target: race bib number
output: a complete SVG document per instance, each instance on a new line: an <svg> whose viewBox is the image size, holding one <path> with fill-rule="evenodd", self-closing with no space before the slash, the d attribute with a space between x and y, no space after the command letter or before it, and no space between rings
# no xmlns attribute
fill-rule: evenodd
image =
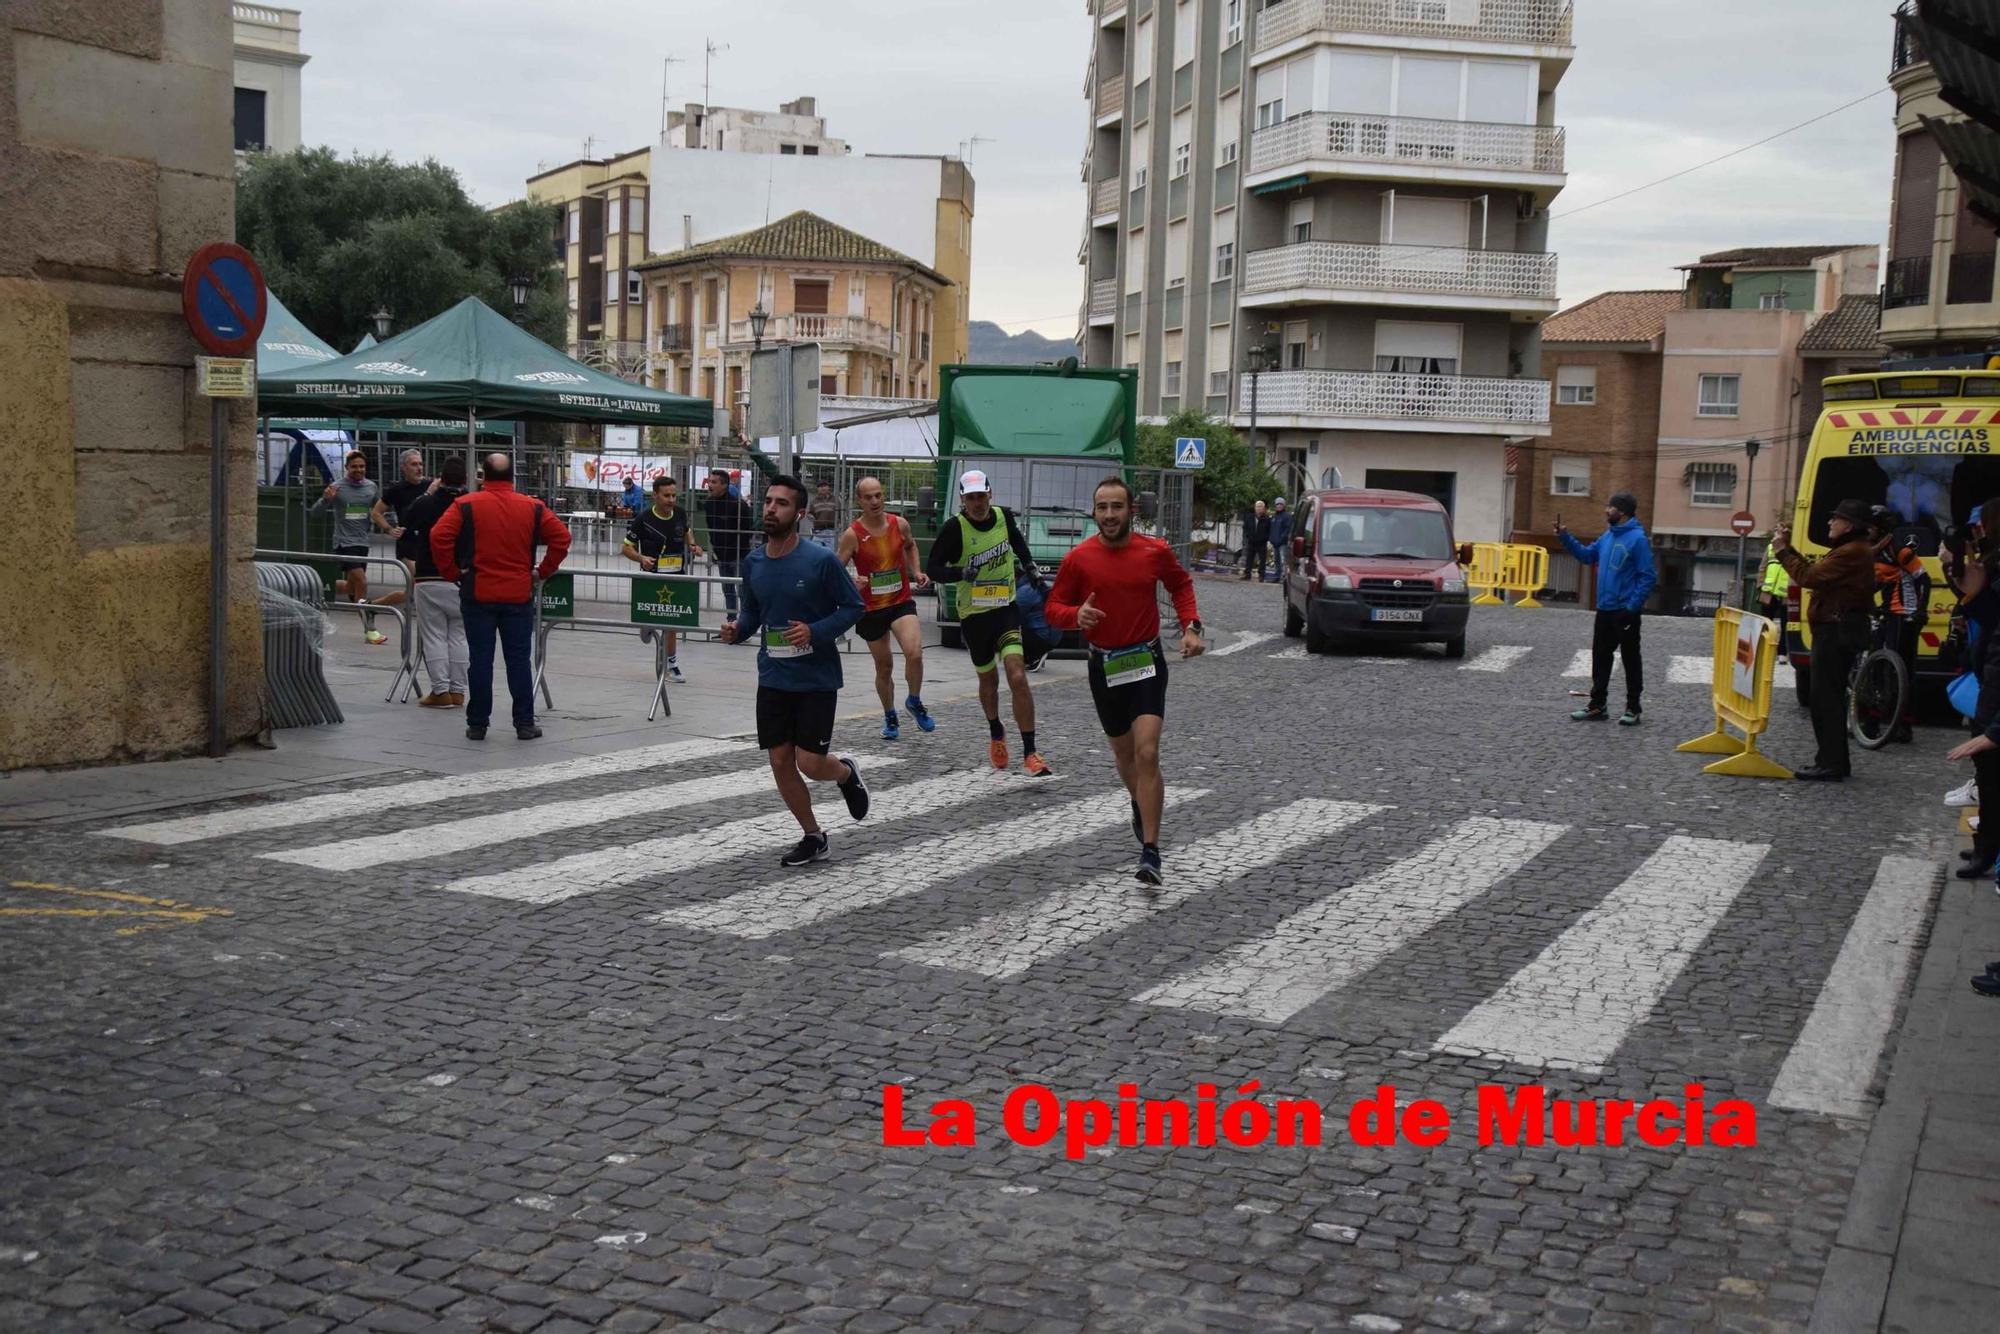
<svg viewBox="0 0 2000 1334"><path fill-rule="evenodd" d="M370 512L370 506L362 504L355 504L351 503L346 505L342 511L344 519L351 521L361 520L367 518Z"/></svg>
<svg viewBox="0 0 2000 1334"><path fill-rule="evenodd" d="M1157 674L1156 661L1150 644L1110 651L1103 655L1103 668L1107 685L1113 687L1130 685L1154 678Z"/></svg>
<svg viewBox="0 0 2000 1334"><path fill-rule="evenodd" d="M971 605L977 609L987 609L1008 606L1013 602L1013 587L1003 582L973 584L971 590Z"/></svg>
<svg viewBox="0 0 2000 1334"><path fill-rule="evenodd" d="M681 555L674 555L662 554L656 558L656 568L659 573L680 573L684 570L685 558Z"/></svg>
<svg viewBox="0 0 2000 1334"><path fill-rule="evenodd" d="M899 592L903 585L903 571L898 569L872 571L869 576L869 590L872 595L881 596Z"/></svg>
<svg viewBox="0 0 2000 1334"><path fill-rule="evenodd" d="M767 627L764 631L764 650L767 656L774 659L783 658L796 658L810 655L813 651L810 645L801 647L791 644L786 638L784 629Z"/></svg>

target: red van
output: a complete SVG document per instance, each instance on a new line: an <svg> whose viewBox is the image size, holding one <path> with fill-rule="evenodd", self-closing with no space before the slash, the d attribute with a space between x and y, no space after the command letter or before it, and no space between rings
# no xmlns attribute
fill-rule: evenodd
<svg viewBox="0 0 2000 1334"><path fill-rule="evenodd" d="M1463 657L1470 602L1447 510L1434 498L1401 491L1350 489L1309 493L1298 504L1290 550L1284 553L1284 634L1294 638L1303 633L1309 653L1325 653L1341 643L1438 642L1450 658Z"/></svg>

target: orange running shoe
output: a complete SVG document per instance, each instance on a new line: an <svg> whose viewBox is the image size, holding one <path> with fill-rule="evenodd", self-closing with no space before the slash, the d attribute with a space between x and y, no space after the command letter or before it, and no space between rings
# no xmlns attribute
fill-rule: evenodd
<svg viewBox="0 0 2000 1334"><path fill-rule="evenodd" d="M1024 758L1024 768L1027 773L1036 777L1052 776L1053 770L1042 758L1038 753L1031 752Z"/></svg>
<svg viewBox="0 0 2000 1334"><path fill-rule="evenodd" d="M992 764L997 770L1004 770L1008 767L1009 759L1008 747L1004 739L992 739L989 744L989 753Z"/></svg>

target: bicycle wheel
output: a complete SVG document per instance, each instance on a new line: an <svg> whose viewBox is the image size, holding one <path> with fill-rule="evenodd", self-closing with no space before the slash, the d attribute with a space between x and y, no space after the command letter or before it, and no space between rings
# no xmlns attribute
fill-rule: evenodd
<svg viewBox="0 0 2000 1334"><path fill-rule="evenodd" d="M1902 717L1907 691L1906 673L1900 657L1890 650L1879 648L1865 654L1856 667L1850 697L1850 733L1862 748L1874 750L1885 745Z"/></svg>

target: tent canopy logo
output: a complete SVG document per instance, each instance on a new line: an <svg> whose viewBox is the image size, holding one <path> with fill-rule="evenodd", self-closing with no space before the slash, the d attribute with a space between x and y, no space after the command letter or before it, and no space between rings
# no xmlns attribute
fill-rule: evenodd
<svg viewBox="0 0 2000 1334"><path fill-rule="evenodd" d="M589 384L588 377L568 371L551 370L547 371L519 374L514 377L517 381L552 384Z"/></svg>
<svg viewBox="0 0 2000 1334"><path fill-rule="evenodd" d="M428 371L413 367L399 361L390 360L365 363L356 365L355 370L381 374L421 377L427 377Z"/></svg>

